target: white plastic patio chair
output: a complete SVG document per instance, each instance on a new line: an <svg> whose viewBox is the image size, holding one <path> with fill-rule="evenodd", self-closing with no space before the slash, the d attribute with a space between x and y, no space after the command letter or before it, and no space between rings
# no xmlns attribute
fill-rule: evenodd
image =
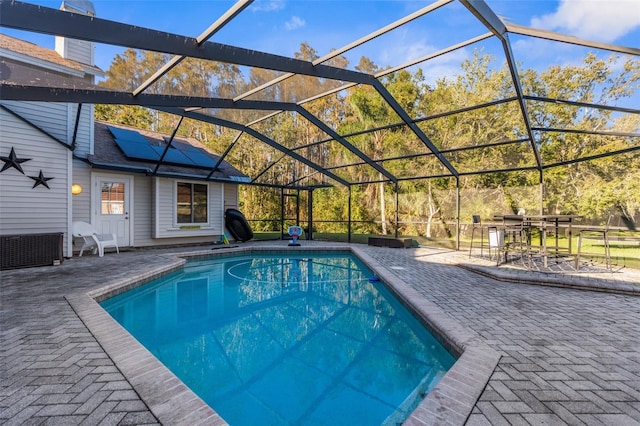
<svg viewBox="0 0 640 426"><path fill-rule="evenodd" d="M115 247L118 254L119 252L116 235L111 233L105 234L98 234L95 228L90 223L79 221L74 221L72 225L72 233L74 238L82 239L83 244L80 250L79 257L81 257L85 249L91 249L94 254L98 251L99 257L104 257L104 249L107 247Z"/></svg>

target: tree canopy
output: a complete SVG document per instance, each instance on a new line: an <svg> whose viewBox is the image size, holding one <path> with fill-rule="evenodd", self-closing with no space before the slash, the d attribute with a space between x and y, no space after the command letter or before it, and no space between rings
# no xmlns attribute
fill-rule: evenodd
<svg viewBox="0 0 640 426"><path fill-rule="evenodd" d="M213 116L247 125L305 158L351 183L352 219L384 224L361 226L363 232L386 232L385 224L396 208L393 198L398 189L398 211L407 220L457 216L451 190L461 187L461 218L524 207L535 211L541 206L547 212L579 213L596 221L613 211L633 222L640 218L640 115L605 107L621 99L636 97L640 81L640 61L614 54L605 59L589 53L581 64L554 66L541 71L530 69L518 70L534 135L528 135L522 108L517 99L508 66L479 51L463 62L459 74L428 82L420 68L385 73L378 79L418 127L461 174L457 182L415 132L372 86L358 85L341 88L339 82L306 76L289 77L254 94L255 98L302 103L302 107L327 126L319 126L302 113L288 111L277 113L235 109L202 111ZM156 93L232 98L279 77L278 73L263 69L242 70L235 66L187 58L147 90ZM321 173L244 133L225 159L259 183L289 188L336 184ZM167 55L129 49L114 58L102 86L132 91L170 59ZM167 133L174 131L179 117L136 106L97 105L96 118ZM197 139L216 153L223 153L239 134L237 130L193 120L184 120L177 134ZM242 188L243 206L247 217L275 220L280 214L279 193L261 186ZM346 189L339 186L314 191L314 220L346 220ZM317 52L305 42L294 57L311 61L318 58ZM383 71L369 59L363 56L355 69L370 73ZM330 65L346 68L348 60L337 55ZM330 94L316 99L311 98L319 89ZM543 184L544 192L541 201L538 186ZM398 188L388 177L398 178Z"/></svg>

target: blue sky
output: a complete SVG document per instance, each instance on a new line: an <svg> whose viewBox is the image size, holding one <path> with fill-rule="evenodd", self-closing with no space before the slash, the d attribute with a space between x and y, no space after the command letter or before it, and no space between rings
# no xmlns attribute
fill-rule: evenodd
<svg viewBox="0 0 640 426"><path fill-rule="evenodd" d="M332 1L328 0L257 0L210 40L224 43L289 56L293 55L302 42L307 42L322 56L334 48L339 48L432 3L431 1L373 0ZM639 48L640 44L640 0L486 0L489 6L500 16L512 23L555 31L591 40ZM453 2L408 25L346 55L352 68L364 54L381 67L400 65L488 31L460 4ZM93 0L97 17L189 36L197 36L233 5L233 1L221 0ZM541 67L557 63L578 63L587 50L549 43L522 37L512 37L516 58L529 67ZM499 53L500 46L493 40L449 54L429 62L427 75L447 75L459 68L461 61L469 57L474 48L481 48L488 53ZM106 70L115 54L124 51L120 47L97 45L96 50L96 64ZM53 48L53 37L12 31L2 27L1 32L34 42L44 47ZM29 3L59 8L61 1L33 0Z"/></svg>

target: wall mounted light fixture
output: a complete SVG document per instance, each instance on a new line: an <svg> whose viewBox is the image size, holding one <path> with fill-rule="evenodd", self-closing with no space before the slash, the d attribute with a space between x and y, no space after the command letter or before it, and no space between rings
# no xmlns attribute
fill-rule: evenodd
<svg viewBox="0 0 640 426"><path fill-rule="evenodd" d="M82 187L78 184L72 184L71 188L71 192L73 195L77 195L81 193L82 191Z"/></svg>

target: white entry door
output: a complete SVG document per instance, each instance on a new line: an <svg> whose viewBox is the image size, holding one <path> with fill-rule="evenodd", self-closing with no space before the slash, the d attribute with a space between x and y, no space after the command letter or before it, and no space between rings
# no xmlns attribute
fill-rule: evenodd
<svg viewBox="0 0 640 426"><path fill-rule="evenodd" d="M131 246L131 241L130 235L131 233L131 198L132 179L130 176L116 175L93 175L93 185L92 198L94 222L96 228L99 233L115 233L119 247Z"/></svg>

